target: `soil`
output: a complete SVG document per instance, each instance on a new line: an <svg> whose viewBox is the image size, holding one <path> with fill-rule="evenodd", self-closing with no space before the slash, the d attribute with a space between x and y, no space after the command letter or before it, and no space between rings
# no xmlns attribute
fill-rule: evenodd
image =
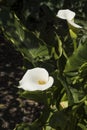
<svg viewBox="0 0 87 130"><path fill-rule="evenodd" d="M23 59L20 53L17 51L15 49L11 43L6 42L2 36L0 36L0 130L13 130L17 124L24 122L30 123L34 121L35 119L39 117L40 113L40 112L42 109L42 105L30 100L19 97L18 92L19 92L18 85L19 80L21 79L24 73L23 68L22 70L23 63Z"/></svg>

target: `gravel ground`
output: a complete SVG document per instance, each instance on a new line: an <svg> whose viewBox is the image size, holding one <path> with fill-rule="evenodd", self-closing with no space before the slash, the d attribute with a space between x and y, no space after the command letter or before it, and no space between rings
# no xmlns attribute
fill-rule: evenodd
<svg viewBox="0 0 87 130"><path fill-rule="evenodd" d="M43 109L41 104L39 104L33 101L22 98L19 97L18 93L19 89L17 88L18 84L19 79L20 80L24 73L22 69L21 69L23 65L23 61L22 57L19 52L16 51L12 45L4 40L3 37L0 37L0 130L13 130L13 129L17 123L18 124L22 122L27 122L31 123L34 120L40 115L40 111Z"/></svg>

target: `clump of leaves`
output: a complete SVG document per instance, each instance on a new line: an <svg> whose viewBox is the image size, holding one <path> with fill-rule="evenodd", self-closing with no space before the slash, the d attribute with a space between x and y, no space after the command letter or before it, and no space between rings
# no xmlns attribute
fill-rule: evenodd
<svg viewBox="0 0 87 130"><path fill-rule="evenodd" d="M0 1L1 5L0 10L0 27L1 31L6 39L12 43L17 50L21 53L23 57L25 62L24 66L25 70L39 66L40 67L46 68L49 72L54 78L54 83L53 87L47 90L41 92L41 91L30 92L28 91L20 91L20 96L40 102L44 103L44 107L43 111L38 119L33 122L32 124L22 123L16 126L14 130L36 130L34 129L43 130L86 130L87 128L87 70L87 34L86 21L85 23L86 17L86 9L83 7L86 7L86 0L84 0L77 2L76 0L72 1L68 0L68 4L66 0L51 1L53 0L46 1L38 0L34 1L28 0L30 1L23 0L21 1L17 0L13 0L9 2L5 1ZM84 29L78 30L68 27L66 21L61 20L56 17L56 12L62 8L70 8L77 13L76 21L82 25ZM76 44L76 48L74 49L75 44ZM63 103L63 105L60 104Z"/></svg>

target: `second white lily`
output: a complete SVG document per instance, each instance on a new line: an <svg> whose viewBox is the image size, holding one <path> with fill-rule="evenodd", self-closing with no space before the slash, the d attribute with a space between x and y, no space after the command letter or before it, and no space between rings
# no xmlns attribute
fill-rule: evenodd
<svg viewBox="0 0 87 130"><path fill-rule="evenodd" d="M38 90L42 91L47 89L51 87L52 86L54 81L53 77L49 76L49 74L46 69L37 67L37 68L27 70L27 71L23 77L19 82L19 88L21 88L28 91L34 91Z"/></svg>
<svg viewBox="0 0 87 130"><path fill-rule="evenodd" d="M59 10L57 14L57 18L58 17L62 19L67 20L68 23L72 26L76 28L82 28L82 27L74 22L74 18L76 14L74 14L76 13L68 9L63 9L65 10Z"/></svg>

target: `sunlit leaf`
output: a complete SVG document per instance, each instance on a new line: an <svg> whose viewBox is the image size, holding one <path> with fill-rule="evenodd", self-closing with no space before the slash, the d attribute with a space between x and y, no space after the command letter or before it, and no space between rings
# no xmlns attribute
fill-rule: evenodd
<svg viewBox="0 0 87 130"><path fill-rule="evenodd" d="M67 72L74 71L78 70L81 65L86 62L87 62L87 42L86 40L84 44L80 44L76 51L74 53L67 61L64 72Z"/></svg>
<svg viewBox="0 0 87 130"><path fill-rule="evenodd" d="M46 126L46 130L57 130L49 126Z"/></svg>
<svg viewBox="0 0 87 130"><path fill-rule="evenodd" d="M4 32L4 34L9 41L11 41L22 54L24 57L25 58L31 62L42 61L48 60L50 58L49 53L48 47L46 45L42 40L37 38L34 33L31 32L24 27L20 22L20 21L14 13L11 13L7 10L2 10L1 12L0 10L0 15L1 19L0 23L1 27ZM5 18L2 16L6 16Z"/></svg>
<svg viewBox="0 0 87 130"><path fill-rule="evenodd" d="M63 49L62 46L62 42L57 34L55 36L55 40L57 43L56 47L53 48L53 52L54 56L55 59L59 59L61 57Z"/></svg>
<svg viewBox="0 0 87 130"><path fill-rule="evenodd" d="M84 125L80 123L78 123L78 125L82 130L86 130L87 128L87 126Z"/></svg>

